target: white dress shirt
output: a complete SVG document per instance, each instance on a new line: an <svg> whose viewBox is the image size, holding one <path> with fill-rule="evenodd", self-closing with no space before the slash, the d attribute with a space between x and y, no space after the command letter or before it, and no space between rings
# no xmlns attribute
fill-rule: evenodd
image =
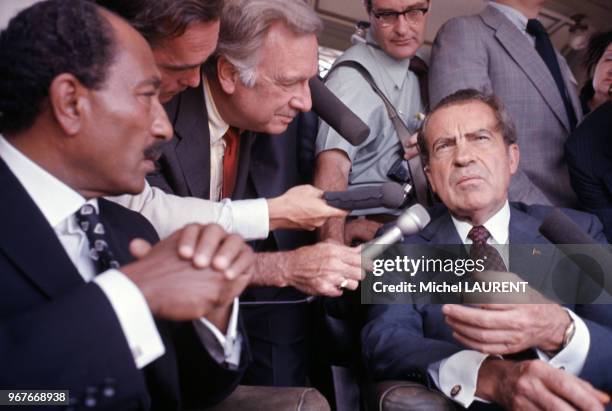
<svg viewBox="0 0 612 411"><path fill-rule="evenodd" d="M77 225L75 214L86 202L98 209L97 199L87 200L78 193L25 156L0 135L0 156L23 186L55 232L60 242L85 282L93 281L100 287L109 300L115 312L132 353L137 367L142 368L165 353L165 349L144 296L133 282L119 270L111 269L97 275L93 262L89 256L89 244L86 235ZM194 322L199 336L213 358L220 363L225 362L232 368L239 364L241 338L237 331L238 303L235 299L227 333L224 337L218 329L204 318Z"/></svg>
<svg viewBox="0 0 612 411"><path fill-rule="evenodd" d="M177 230L190 223L208 224L213 223L218 224L228 232L238 234L248 240L268 238L269 230L269 215L266 198L233 201L226 199L218 202L192 197L182 197L166 193L157 187L151 187L147 182L143 192L137 195L125 195L105 198L144 215L149 220L156 230L160 238L164 239Z"/></svg>
<svg viewBox="0 0 612 411"><path fill-rule="evenodd" d="M465 407L469 407L474 400L485 401L475 396L478 374L481 364L489 355L473 350L466 349L458 352L440 361L429 365L428 372L439 389L448 397ZM567 311L575 323L576 331L568 345L552 357L548 357L544 352L536 349L538 357L552 366L558 368L563 367L567 372L577 375L581 372L587 357L590 341L590 334L583 320L571 311ZM488 244L496 245L507 267L509 267L509 240L510 208L507 201L504 206L483 225L492 236L487 240ZM458 220L452 216L453 223L464 245L472 244L472 240L468 238L468 234L473 226L467 222ZM452 397L451 392L458 385L460 389L456 395Z"/></svg>
<svg viewBox="0 0 612 411"><path fill-rule="evenodd" d="M513 7L495 2L490 2L489 5L493 7L499 11L513 24L518 28L520 32L524 34L534 48L535 46L535 38L527 32L527 28L528 18L519 11Z"/></svg>

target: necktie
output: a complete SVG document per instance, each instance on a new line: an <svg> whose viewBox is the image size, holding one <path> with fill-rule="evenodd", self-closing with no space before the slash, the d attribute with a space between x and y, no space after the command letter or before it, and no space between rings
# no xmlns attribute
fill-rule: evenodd
<svg viewBox="0 0 612 411"><path fill-rule="evenodd" d="M231 126L224 135L223 138L226 145L224 153L223 162L222 198L231 198L234 190L237 176L238 166L238 160L240 141L240 135L237 128Z"/></svg>
<svg viewBox="0 0 612 411"><path fill-rule="evenodd" d="M490 236L490 232L483 226L475 226L468 232L468 238L472 240L473 243L470 249L470 257L473 259L483 259L485 268L487 270L500 271L507 271L507 268L501 256L495 247L494 247L486 243Z"/></svg>
<svg viewBox="0 0 612 411"><path fill-rule="evenodd" d="M79 228L85 233L89 243L89 256L94 262L99 273L107 270L111 268L119 268L119 263L114 257L106 238L106 233L103 225L100 221L98 213L95 207L90 204L84 204L75 214Z"/></svg>
<svg viewBox="0 0 612 411"><path fill-rule="evenodd" d="M546 30L539 20L535 19L529 19L527 26L527 32L535 37L535 46L538 53L541 56L553 77L564 103L571 129L575 128L577 121L576 115L567 90L565 84L557 58L557 55Z"/></svg>
<svg viewBox="0 0 612 411"><path fill-rule="evenodd" d="M419 57L415 55L410 60L409 66L409 70L415 73L418 78L421 98L426 113L429 109L428 78L428 67L426 63Z"/></svg>

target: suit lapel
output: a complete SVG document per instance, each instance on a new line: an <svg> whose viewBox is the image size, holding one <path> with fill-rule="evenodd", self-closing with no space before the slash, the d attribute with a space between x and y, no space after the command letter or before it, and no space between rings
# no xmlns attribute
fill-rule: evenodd
<svg viewBox="0 0 612 411"><path fill-rule="evenodd" d="M529 42L525 35L518 30L502 13L492 7L487 7L480 15L484 23L491 27L496 33L495 35L502 46L515 61L531 81L533 85L540 93L550 108L569 133L570 130L569 122L566 112L564 104L552 75L543 60L532 45Z"/></svg>
<svg viewBox="0 0 612 411"><path fill-rule="evenodd" d="M172 101L165 106L166 110L173 124L175 136L173 143L175 152L178 159L178 165L182 170L183 176L192 196L209 198L210 192L210 136L207 113L202 86L194 88L189 88L183 92ZM201 159L209 159L204 164Z"/></svg>
<svg viewBox="0 0 612 411"><path fill-rule="evenodd" d="M0 234L0 249L32 282L35 286L49 298L53 298L63 294L66 290L83 283L82 278L70 260L54 231L38 208L31 199L23 187L0 158L0 185L3 195L1 196L4 200L0 202L0 212L3 217L3 228Z"/></svg>
<svg viewBox="0 0 612 411"><path fill-rule="evenodd" d="M544 283L552 261L554 256L554 250L548 244L548 242L539 232L540 221L524 212L514 205L511 205L511 214L509 232L509 241L512 246L510 250L510 271L521 275L524 279L528 280L532 287L541 288Z"/></svg>
<svg viewBox="0 0 612 411"><path fill-rule="evenodd" d="M436 218L418 234L427 242L434 244L461 244L464 242L460 239L449 212L446 210L437 218Z"/></svg>

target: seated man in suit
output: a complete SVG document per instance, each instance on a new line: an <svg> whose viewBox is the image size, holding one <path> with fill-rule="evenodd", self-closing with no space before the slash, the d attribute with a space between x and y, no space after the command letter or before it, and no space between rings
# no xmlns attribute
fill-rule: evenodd
<svg viewBox="0 0 612 411"><path fill-rule="evenodd" d="M266 238L271 230L280 228L313 230L331 216L342 216L345 212L331 207L321 198L322 192L307 184L264 198L233 201L226 197L203 199L195 192L183 197L167 193L146 183L144 191L136 195L125 195L109 199L141 213L150 220L162 238L188 223L218 223L231 232L237 233L250 240ZM222 5L222 0L147 0L136 2L127 2L123 0L96 0L97 3L125 18L142 34L152 47L161 77L160 101L165 104L185 89L200 86L200 67L216 48L219 31L219 22ZM198 163L191 165L196 168L200 167Z"/></svg>
<svg viewBox="0 0 612 411"><path fill-rule="evenodd" d="M173 132L158 98L160 77L147 42L121 18L85 0L48 0L20 12L0 35L0 207L3 219L0 235L0 356L2 363L0 386L4 389L69 389L71 409L168 410L207 406L224 398L238 382L249 360L248 346L237 328L238 314L236 299L251 279L246 270L253 262L252 250L237 236L226 236L219 227L188 226L152 247L158 238L152 226L138 214L99 197L141 191L163 144L169 140ZM201 242L212 252L201 256L216 267L197 268L189 258Z"/></svg>
<svg viewBox="0 0 612 411"><path fill-rule="evenodd" d="M370 307L367 326L362 330L364 359L374 379L414 379L436 386L443 394L465 407L486 405L479 401L495 402L505 408L568 409L569 405L583 409L602 409L601 401L608 400L576 375L605 390L612 388L612 375L608 366L610 359L607 348L612 340L612 313L606 305L573 305L571 309L552 304L493 304L476 306L420 304ZM470 244L470 248L492 244L522 244L551 243L538 233L541 220L552 210L546 206L528 206L508 202L508 189L511 176L518 168L519 150L512 121L496 99L472 89L459 91L442 100L427 118L419 135L419 145L429 182L446 207L421 233L405 238L406 244ZM587 232L602 241L601 225L594 216L567 209L568 214ZM511 271L522 262L502 254L498 256L498 271ZM500 356L526 351L540 358L534 361L513 361Z"/></svg>

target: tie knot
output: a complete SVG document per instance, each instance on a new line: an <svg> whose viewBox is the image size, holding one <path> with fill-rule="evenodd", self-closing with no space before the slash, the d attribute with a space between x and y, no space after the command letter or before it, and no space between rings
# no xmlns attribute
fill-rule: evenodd
<svg viewBox="0 0 612 411"><path fill-rule="evenodd" d="M490 237L490 233L484 226L480 225L481 226L475 226L470 230L468 234L468 238L471 239L474 244L479 245L483 245L487 243L487 241Z"/></svg>
<svg viewBox="0 0 612 411"><path fill-rule="evenodd" d="M77 220L79 226L83 232L87 233L91 232L102 235L104 234L104 229L99 220L98 211L93 205L89 204L85 204L75 213Z"/></svg>
<svg viewBox="0 0 612 411"><path fill-rule="evenodd" d="M536 19L529 19L527 23L527 27L526 29L528 33L536 37L542 35L548 35L547 31L540 21Z"/></svg>
<svg viewBox="0 0 612 411"><path fill-rule="evenodd" d="M428 67L426 63L419 57L415 55L410 60L409 66L409 70L413 72L419 77L428 72Z"/></svg>

